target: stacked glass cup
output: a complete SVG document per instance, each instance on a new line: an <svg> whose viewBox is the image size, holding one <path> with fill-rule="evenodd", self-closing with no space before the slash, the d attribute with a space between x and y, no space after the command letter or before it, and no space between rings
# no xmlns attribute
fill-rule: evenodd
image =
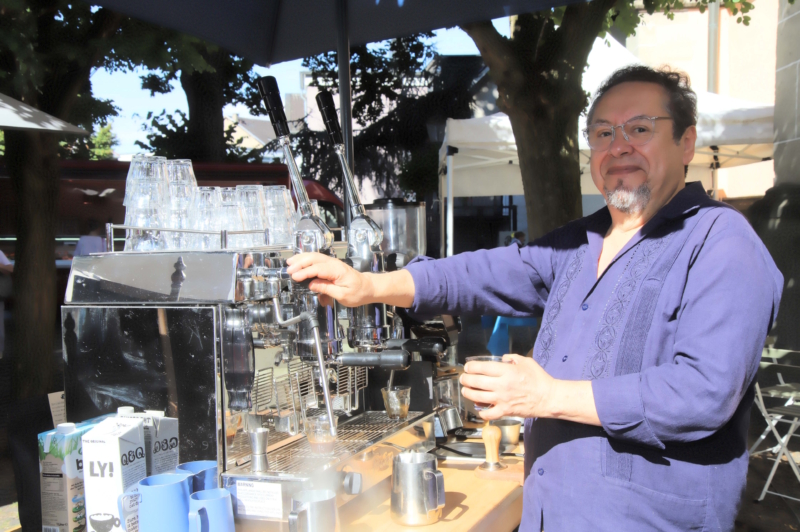
<svg viewBox="0 0 800 532"><path fill-rule="evenodd" d="M169 207L168 216L165 222L165 226L170 229L190 229L189 218L189 209L192 202L197 185L192 166L191 161L186 159L179 159L166 161L166 169L169 185ZM165 231L167 239L167 245L170 250L190 249L191 234L175 231Z"/></svg>
<svg viewBox="0 0 800 532"><path fill-rule="evenodd" d="M126 182L125 198L123 203L126 208L125 225L137 227L142 229L126 230L125 251L147 251L162 250L168 248L164 233L158 230L166 226L164 218L165 208L169 203L169 188L166 173L166 159L162 157L137 156L132 159Z"/></svg>
<svg viewBox="0 0 800 532"><path fill-rule="evenodd" d="M191 161L186 159L172 160L144 155L135 155L132 160L127 179L124 203L126 210L125 225L136 228L126 230L125 251L185 250L218 250L223 246L221 232L254 231L254 233L228 235L225 245L229 249L291 244L297 218L291 194L285 186L239 185L235 187L198 187ZM183 232L179 230L203 231L203 233Z"/></svg>
<svg viewBox="0 0 800 532"><path fill-rule="evenodd" d="M294 205L291 195L287 188L283 186L264 186L265 204L265 214L269 245L281 245L290 244L295 230L296 220Z"/></svg>

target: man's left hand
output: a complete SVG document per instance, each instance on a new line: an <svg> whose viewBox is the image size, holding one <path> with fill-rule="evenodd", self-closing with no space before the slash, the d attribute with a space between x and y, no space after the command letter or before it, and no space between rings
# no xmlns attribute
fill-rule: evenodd
<svg viewBox="0 0 800 532"><path fill-rule="evenodd" d="M503 355L504 363L488 362L468 362L460 379L463 396L475 402L494 406L478 412L483 420L493 420L508 416L531 418L544 416L545 400L551 393L555 380L534 359L513 354Z"/></svg>

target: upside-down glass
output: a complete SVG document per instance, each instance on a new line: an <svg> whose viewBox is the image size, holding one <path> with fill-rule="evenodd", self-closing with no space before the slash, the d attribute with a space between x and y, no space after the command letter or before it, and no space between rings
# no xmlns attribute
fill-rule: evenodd
<svg viewBox="0 0 800 532"><path fill-rule="evenodd" d="M266 216L266 203L262 186L258 185L238 185L236 188L237 198L242 211L244 230L260 230L260 233L251 235L245 240L254 246L264 246L266 243L264 231L267 227Z"/></svg>
<svg viewBox="0 0 800 532"><path fill-rule="evenodd" d="M619 128L627 142L633 146L638 146L643 145L650 141L654 136L655 124L655 120L670 120L672 117L656 117L635 117L620 125L613 126L607 123L593 124L584 128L584 135L591 149L595 151L604 151L609 149L615 138L616 134L616 129Z"/></svg>
<svg viewBox="0 0 800 532"><path fill-rule="evenodd" d="M126 192L123 205L127 206L131 198L132 187L139 181L158 180L163 182L165 186L168 184L166 172L166 158L142 155L133 156L126 181Z"/></svg>
<svg viewBox="0 0 800 532"><path fill-rule="evenodd" d="M190 229L189 220L189 208L191 204L196 186L188 182L172 182L169 184L170 196L170 201L167 221L166 226L171 229ZM190 249L191 243L191 234L175 231L165 231L168 248L173 250Z"/></svg>
<svg viewBox="0 0 800 532"><path fill-rule="evenodd" d="M294 221L293 204L291 197L286 187L280 186L265 186L264 189L266 205L267 223L269 238L269 245L283 245L291 243L295 225Z"/></svg>
<svg viewBox="0 0 800 532"><path fill-rule="evenodd" d="M481 355L477 356L466 357L465 362L465 367L470 362L484 362L507 363L512 363L509 361L504 361L502 356ZM474 410L478 412L492 407L494 405L479 403L474 403Z"/></svg>
<svg viewBox="0 0 800 532"><path fill-rule="evenodd" d="M208 232L203 234L191 234L191 249L202 250L215 250L220 249L221 196L217 187L197 187L189 211L189 229Z"/></svg>
<svg viewBox="0 0 800 532"><path fill-rule="evenodd" d="M170 183L189 183L196 186L197 182L194 174L191 160L187 159L176 159L174 160L167 160L165 169L167 178Z"/></svg>
<svg viewBox="0 0 800 532"><path fill-rule="evenodd" d="M163 228L165 224L163 219L165 202L167 197L166 186L162 181L155 179L141 179L135 181L131 188L130 196L126 210L125 225L143 228L134 230L130 229L126 230L125 251L149 251L166 249L167 245L164 234L157 230L144 230L148 228Z"/></svg>
<svg viewBox="0 0 800 532"><path fill-rule="evenodd" d="M244 225L241 207L237 198L237 192L235 187L223 187L219 189L222 203L220 212L221 218L221 229L229 231L240 231L244 230ZM228 248L242 248L247 247L252 240L249 235L229 235L227 242Z"/></svg>

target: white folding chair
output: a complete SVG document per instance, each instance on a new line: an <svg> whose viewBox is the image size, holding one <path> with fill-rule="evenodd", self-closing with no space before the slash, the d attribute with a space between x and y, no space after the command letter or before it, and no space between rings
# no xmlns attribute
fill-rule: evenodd
<svg viewBox="0 0 800 532"><path fill-rule="evenodd" d="M756 395L755 402L757 407L767 422L767 426L760 436L749 450L750 457L766 452L777 452L779 445L759 451L755 451L759 446L768 436L778 421L771 420L763 400L763 396L787 400L783 406L789 407L800 400L800 383L786 383L779 368L773 368L778 364L770 364L770 369L775 369L779 383L778 385L761 388L756 381ZM780 414L776 419L780 419Z"/></svg>
<svg viewBox="0 0 800 532"><path fill-rule="evenodd" d="M756 383L756 403L767 421L767 428L753 447L751 453L759 444L765 439L768 432L772 433L778 443L772 450L778 453L765 485L758 499L762 501L767 493L798 501L800 499L769 490L771 484L778 467L784 457L785 457L800 484L800 469L788 448L789 442L800 426L800 404L795 402L800 396L800 368L792 366L778 366L773 364L761 370L775 371L779 381L779 385L766 387L762 390ZM768 389L770 397L787 398L786 405L769 408L765 406L764 399ZM780 423L788 424L789 427L785 435L781 436L778 429Z"/></svg>

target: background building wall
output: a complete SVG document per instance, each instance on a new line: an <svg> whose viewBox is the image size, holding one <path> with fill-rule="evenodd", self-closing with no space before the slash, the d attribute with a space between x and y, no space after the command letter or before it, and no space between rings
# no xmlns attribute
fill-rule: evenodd
<svg viewBox="0 0 800 532"><path fill-rule="evenodd" d="M794 5L789 4L787 0L781 0L779 13L776 74L775 121L775 148L774 167L778 184L787 183L800 183L800 2L796 1Z"/></svg>
<svg viewBox="0 0 800 532"><path fill-rule="evenodd" d="M776 44L778 39L777 22L781 0L758 0L750 14L751 20L748 27L736 22L736 17L723 8L720 12L720 35L718 69L718 93L730 97L768 104L775 104L775 92ZM626 47L647 65L654 67L668 65L689 75L694 90L705 91L708 87L708 11L701 13L695 8L674 13L674 20L669 20L664 14L645 15L636 35L626 39ZM718 171L719 187L727 197L742 197L761 196L774 184L775 172L771 161ZM710 170L691 169L688 181L702 180L706 189L710 188L711 179ZM800 26L795 26L795 52L800 46L797 35L800 31Z"/></svg>

